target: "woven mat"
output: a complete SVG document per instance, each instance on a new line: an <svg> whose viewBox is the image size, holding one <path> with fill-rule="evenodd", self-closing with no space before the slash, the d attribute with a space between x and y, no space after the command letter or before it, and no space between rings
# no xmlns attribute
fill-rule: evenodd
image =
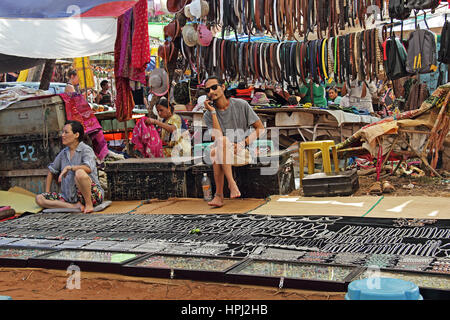
<svg viewBox="0 0 450 320"><path fill-rule="evenodd" d="M443 197L393 197L386 196L382 197L374 196L352 197L304 197L282 196L271 196L269 201L264 205L248 213L256 214L285 215L318 215L322 216L331 215L343 216L389 218L407 218L450 219L450 203L449 198Z"/></svg>
<svg viewBox="0 0 450 320"><path fill-rule="evenodd" d="M262 199L226 199L224 207L218 208L209 207L206 202L201 199L191 198L171 198L167 200L155 200L148 204L144 204L140 201L113 201L111 205L103 211L94 214L121 214L130 212L140 214L225 214L246 213L266 203L266 200Z"/></svg>
<svg viewBox="0 0 450 320"><path fill-rule="evenodd" d="M245 213L251 210L253 210L267 202L263 199L226 199L223 207L219 208L215 208L207 205L207 203L201 199L176 198L178 199L171 199L161 202L156 202L144 205L137 209L136 213L155 214L226 214Z"/></svg>

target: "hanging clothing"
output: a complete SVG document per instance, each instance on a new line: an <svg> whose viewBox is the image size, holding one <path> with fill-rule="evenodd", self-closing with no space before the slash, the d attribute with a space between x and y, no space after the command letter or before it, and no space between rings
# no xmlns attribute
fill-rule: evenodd
<svg viewBox="0 0 450 320"><path fill-rule="evenodd" d="M64 101L67 120L74 120L78 121L82 123L87 134L101 130L102 128L93 111L90 107L88 103L85 99L83 95L76 93L64 93L59 95L62 99Z"/></svg>
<svg viewBox="0 0 450 320"><path fill-rule="evenodd" d="M134 26L132 38L131 64L134 69L136 69L135 75L130 79L141 82L144 85L146 85L145 76L145 70L147 65L150 61L150 49L148 29L148 15L147 0L140 0L134 7Z"/></svg>
<svg viewBox="0 0 450 320"><path fill-rule="evenodd" d="M115 44L115 50L114 54L115 62L114 68L115 72L115 79L117 95L115 103L117 120L122 122L130 120L132 117L132 111L134 107L134 103L130 86L129 81L131 44L130 35L132 15L132 8L118 18L117 29L117 36Z"/></svg>
<svg viewBox="0 0 450 320"><path fill-rule="evenodd" d="M92 141L93 149L98 159L103 160L109 152L102 128L99 122L83 95L75 93L64 93L59 95L62 99L64 101L67 120L75 120L80 122L83 126L86 134L88 134Z"/></svg>
<svg viewBox="0 0 450 320"><path fill-rule="evenodd" d="M314 101L314 105L321 107L326 107L327 105L326 92L324 87L318 84L313 83L312 88L312 92ZM299 88L299 90L300 94L305 95L301 100L301 103L312 103L311 96L311 90L310 83L306 84L302 84Z"/></svg>

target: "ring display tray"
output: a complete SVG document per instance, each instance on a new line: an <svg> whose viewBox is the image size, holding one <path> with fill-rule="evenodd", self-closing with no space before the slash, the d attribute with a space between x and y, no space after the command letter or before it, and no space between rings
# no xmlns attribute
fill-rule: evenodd
<svg viewBox="0 0 450 320"><path fill-rule="evenodd" d="M116 273L121 273L121 265L143 256L137 253L133 253L116 251L75 250L64 249L34 258L29 259L28 266L42 268L65 269L72 264L76 265L83 271L103 272Z"/></svg>
<svg viewBox="0 0 450 320"><path fill-rule="evenodd" d="M395 278L412 282L418 286L421 294L425 300L434 300L438 299L443 300L450 300L450 276L447 274L439 274L431 272L423 272L406 270L384 269L367 269L360 273L360 275L356 278L361 279L371 278L375 286L376 282L376 278L379 277Z"/></svg>
<svg viewBox="0 0 450 320"><path fill-rule="evenodd" d="M224 276L227 271L241 263L244 259L224 257L196 256L188 256L165 254L148 254L141 258L126 264L123 267L124 274L132 276L156 277L185 279L220 282L224 280Z"/></svg>
<svg viewBox="0 0 450 320"><path fill-rule="evenodd" d="M235 283L252 284L300 289L323 291L335 291L337 292L346 291L349 283L351 281L365 269L359 267L344 265L330 265L315 263L292 262L267 260L256 260L250 259L230 270L226 275L227 281Z"/></svg>
<svg viewBox="0 0 450 320"><path fill-rule="evenodd" d="M28 259L56 251L56 250L49 249L36 248L28 247L22 247L4 246L0 248L0 266L5 267L26 267L28 263Z"/></svg>

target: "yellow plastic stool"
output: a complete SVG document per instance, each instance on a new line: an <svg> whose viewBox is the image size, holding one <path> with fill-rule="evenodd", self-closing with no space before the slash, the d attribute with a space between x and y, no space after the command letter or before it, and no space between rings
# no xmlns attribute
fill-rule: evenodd
<svg viewBox="0 0 450 320"><path fill-rule="evenodd" d="M299 155L300 179L300 186L304 175L303 171L304 167L304 152L306 151L307 155L308 165L308 174L313 174L315 170L314 163L314 155L313 151L319 149L321 150L322 154L323 165L323 169L325 173L331 173L331 165L330 154L329 150L332 149L335 171L337 173L339 172L339 168L338 161L337 152L335 144L333 140L324 140L322 141L300 142Z"/></svg>

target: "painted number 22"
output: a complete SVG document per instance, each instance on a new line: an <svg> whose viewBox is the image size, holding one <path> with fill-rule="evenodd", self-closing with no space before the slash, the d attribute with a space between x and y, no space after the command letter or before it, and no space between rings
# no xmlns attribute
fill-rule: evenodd
<svg viewBox="0 0 450 320"><path fill-rule="evenodd" d="M20 145L21 153L20 151L20 156L22 161L30 161L28 160L34 161L38 161L36 160L38 159L33 157L35 151L33 146L28 146L28 148L24 145ZM27 152L28 149L28 154Z"/></svg>

